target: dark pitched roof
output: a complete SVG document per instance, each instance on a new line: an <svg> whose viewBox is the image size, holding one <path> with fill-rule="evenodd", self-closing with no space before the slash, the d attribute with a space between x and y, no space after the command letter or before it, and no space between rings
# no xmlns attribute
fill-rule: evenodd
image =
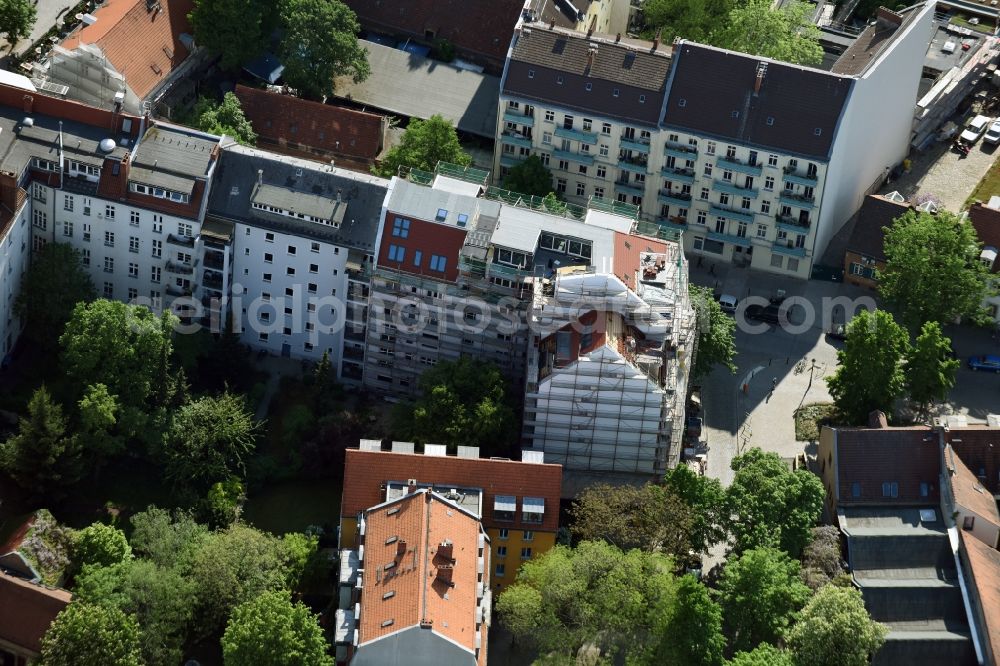
<svg viewBox="0 0 1000 666"><path fill-rule="evenodd" d="M504 83L504 92L615 117L638 120L652 125L658 122L671 62L669 49L653 51L650 44L640 48L599 36L588 37L584 34L533 24L523 28L515 40Z"/></svg>
<svg viewBox="0 0 1000 666"><path fill-rule="evenodd" d="M835 133L853 83L851 79L822 71L683 41L674 48L675 64L669 88L664 125L774 150L826 160L829 156ZM759 85L757 72L766 67Z"/></svg>
<svg viewBox="0 0 1000 666"><path fill-rule="evenodd" d="M993 428L983 425L971 425L964 427L950 429L945 437L966 466L972 471L993 495L1000 494L1000 428Z"/></svg>
<svg viewBox="0 0 1000 666"><path fill-rule="evenodd" d="M920 15L920 11L908 11L904 13L898 13L880 6L877 11L876 21L867 27L842 54L831 68L831 72L837 74L854 75L861 74L870 64L874 62L911 21Z"/></svg>
<svg viewBox="0 0 1000 666"><path fill-rule="evenodd" d="M835 461L825 460L821 464L836 464L838 473L839 504L937 504L939 500L939 484L940 458L939 437L927 426L896 428L834 428L836 439ZM897 483L897 497L886 497L883 492L883 483ZM927 484L927 496L921 495L921 484ZM856 497L853 492L855 488L859 491Z"/></svg>
<svg viewBox="0 0 1000 666"><path fill-rule="evenodd" d="M65 590L51 588L26 581L0 572L0 642L8 642L21 648L36 653L40 652L42 638L57 615L67 606L71 599L71 594Z"/></svg>
<svg viewBox="0 0 1000 666"><path fill-rule="evenodd" d="M272 142L286 141L332 153L372 160L381 152L383 141L383 116L301 99L295 97L237 85L235 92L241 103L246 116L262 139Z"/></svg>
<svg viewBox="0 0 1000 666"><path fill-rule="evenodd" d="M1000 250L1000 211L980 202L975 202L968 210L969 220L973 226L979 239L983 244ZM1000 262L994 262L993 272L1000 272Z"/></svg>
<svg viewBox="0 0 1000 666"><path fill-rule="evenodd" d="M895 201L882 195L868 195L864 200L858 213L853 230L847 244L847 250L857 252L880 261L885 261L883 245L885 233L882 228L891 226L894 220L911 208L909 204Z"/></svg>

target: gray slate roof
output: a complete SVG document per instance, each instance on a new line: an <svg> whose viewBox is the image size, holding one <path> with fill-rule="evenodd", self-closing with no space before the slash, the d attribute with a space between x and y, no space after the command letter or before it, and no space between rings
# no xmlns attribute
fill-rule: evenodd
<svg viewBox="0 0 1000 666"><path fill-rule="evenodd" d="M375 239L388 186L387 180L296 158L231 144L224 147L214 176L208 211L210 216L318 239L367 253L374 252ZM302 193L301 202L316 201L317 196L324 198L335 208L338 191L346 208L340 228L269 213L251 208L251 202L259 171L263 171L262 182L284 191L284 197L294 197L295 192Z"/></svg>
<svg viewBox="0 0 1000 666"><path fill-rule="evenodd" d="M668 127L695 132L763 148L825 160L829 157L835 133L853 83L853 79L809 68L682 41L675 48L675 66L670 85L663 124ZM759 63L766 63L766 71L758 94L754 91Z"/></svg>
<svg viewBox="0 0 1000 666"><path fill-rule="evenodd" d="M33 156L58 163L58 139L59 121L55 118L32 113L33 127L21 127L21 122L26 115L22 110L4 106L0 110L0 168L17 174L21 173ZM62 121L64 153L66 158L97 166L102 165L106 155L98 150L99 142L105 138L115 138L105 129L70 121ZM120 158L124 155L128 147L117 146L109 155Z"/></svg>
<svg viewBox="0 0 1000 666"><path fill-rule="evenodd" d="M476 660L473 654L429 629L411 627L404 630L391 634L359 647L351 662L353 666L476 666Z"/></svg>
<svg viewBox="0 0 1000 666"><path fill-rule="evenodd" d="M131 162L130 180L189 194L193 188L194 180L207 177L214 147L218 144L218 139L186 128L158 123L149 129L137 146Z"/></svg>

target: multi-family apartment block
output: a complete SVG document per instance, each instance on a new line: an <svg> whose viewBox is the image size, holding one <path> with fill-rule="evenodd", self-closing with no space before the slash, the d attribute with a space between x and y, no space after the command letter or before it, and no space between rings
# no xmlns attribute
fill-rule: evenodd
<svg viewBox="0 0 1000 666"><path fill-rule="evenodd" d="M906 154L922 62L930 29L933 5L925 4L898 13L880 9L877 18L827 71L776 61L683 41L668 46L583 34L539 23L523 23L515 34L502 79L494 169L497 179L529 155L538 155L553 173L553 189L570 201L585 202L592 196L637 205L644 220L683 232L686 252L805 279L831 238Z"/></svg>

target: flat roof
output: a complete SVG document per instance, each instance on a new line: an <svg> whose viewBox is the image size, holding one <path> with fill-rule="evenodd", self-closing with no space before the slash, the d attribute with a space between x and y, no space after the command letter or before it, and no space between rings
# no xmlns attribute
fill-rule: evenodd
<svg viewBox="0 0 1000 666"><path fill-rule="evenodd" d="M592 249L590 263L594 264L614 256L614 231L628 232L631 226L631 219L621 218L622 223L610 228L545 214L512 206L503 206L500 212L499 220L490 242L502 247L534 254L537 248L539 235L543 232L592 241Z"/></svg>
<svg viewBox="0 0 1000 666"><path fill-rule="evenodd" d="M452 121L460 131L491 139L495 137L500 81L498 77L477 73L366 40L359 40L359 44L367 50L371 74L365 81L356 84L350 76L340 77L335 81L335 96L408 117L426 119L436 114Z"/></svg>
<svg viewBox="0 0 1000 666"><path fill-rule="evenodd" d="M315 194L298 191L265 182L255 186L251 199L252 203L276 207L289 212L300 213L324 220L333 219L340 202L333 199Z"/></svg>
<svg viewBox="0 0 1000 666"><path fill-rule="evenodd" d="M157 123L148 130L136 147L131 162L130 179L158 187L190 194L195 179L207 177L215 148L219 143L219 138L177 126Z"/></svg>

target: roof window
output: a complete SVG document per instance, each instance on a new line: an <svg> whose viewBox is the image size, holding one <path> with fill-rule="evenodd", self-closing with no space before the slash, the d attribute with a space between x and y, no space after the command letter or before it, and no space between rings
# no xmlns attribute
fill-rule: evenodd
<svg viewBox="0 0 1000 666"><path fill-rule="evenodd" d="M640 95L639 98L639 103L645 103L646 99L646 96L644 95Z"/></svg>
<svg viewBox="0 0 1000 666"><path fill-rule="evenodd" d="M535 74L535 72L533 69L529 69L527 73L529 79L533 79Z"/></svg>
<svg viewBox="0 0 1000 666"><path fill-rule="evenodd" d="M769 126L773 126L774 124L774 118L772 117L767 117L766 122L767 125Z"/></svg>
<svg viewBox="0 0 1000 666"><path fill-rule="evenodd" d="M814 135L817 136L821 136L822 132L822 128L817 127L817 128L814 129Z"/></svg>
<svg viewBox="0 0 1000 666"><path fill-rule="evenodd" d="M737 110L733 110L731 114L732 118L737 119L739 118L740 114L741 113Z"/></svg>
<svg viewBox="0 0 1000 666"><path fill-rule="evenodd" d="M589 82L585 84L585 90L589 92L590 91L592 91L592 83Z"/></svg>
<svg viewBox="0 0 1000 666"><path fill-rule="evenodd" d="M562 85L564 83L564 79L563 76L557 76L557 83L558 85Z"/></svg>
<svg viewBox="0 0 1000 666"><path fill-rule="evenodd" d="M684 108L682 107L686 107L686 98L682 98L678 100L678 106Z"/></svg>
<svg viewBox="0 0 1000 666"><path fill-rule="evenodd" d="M468 214L459 214L457 219L457 223L459 227L466 227L468 220Z"/></svg>
<svg viewBox="0 0 1000 666"><path fill-rule="evenodd" d="M442 222L446 220L448 213L447 209L438 209L435 219L435 221Z"/></svg>
<svg viewBox="0 0 1000 666"><path fill-rule="evenodd" d="M613 96L617 98L618 97L620 96L620 89L616 88L614 88L613 91Z"/></svg>

